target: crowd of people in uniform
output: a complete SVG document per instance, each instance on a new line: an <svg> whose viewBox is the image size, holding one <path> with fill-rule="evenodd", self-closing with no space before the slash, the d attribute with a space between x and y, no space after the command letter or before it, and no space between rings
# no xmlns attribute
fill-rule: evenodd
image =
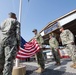
<svg viewBox="0 0 76 75"><path fill-rule="evenodd" d="M13 64L13 60L14 60L19 46L20 44L20 24L17 20L16 14L11 12L10 14L9 12L9 18L8 18L4 21L2 23L0 27L0 28L2 35L1 37L0 35L0 75L12 75ZM74 36L72 32L70 30L66 29L66 30L62 27L59 28L59 29L61 33L60 34L61 41L64 47L65 46L67 50L67 52L69 55L73 63L70 67L75 68L76 70L76 52L74 40ZM40 73L44 71L45 69L45 62L43 52L43 47L44 41L42 37L38 32L37 29L34 29L32 32L35 34L34 39L36 39L38 43L40 46L40 51L36 53L37 63L38 61L39 67L37 70L34 71ZM54 64L57 65L59 65L57 66L61 65L60 58L58 51L58 48L59 44L56 38L53 34L49 34L49 42L50 48L52 51L52 53L54 57L56 63Z"/></svg>
<svg viewBox="0 0 76 75"><path fill-rule="evenodd" d="M73 63L73 64L69 66L75 69L76 69L76 49L74 41L74 36L72 32L68 29L64 29L63 27L60 27L59 30L61 33L60 34L60 38L63 46L65 46L67 52L71 59ZM36 38L39 44L40 44L41 48L40 52L37 53L37 57L38 63L40 66L40 68L35 71L39 73L44 71L45 67L45 62L43 56L44 58L42 51L43 50L42 46L44 42L40 34L38 34L37 29L34 29L33 31L35 35L35 40ZM52 53L56 63L54 64L58 66L61 65L60 58L58 50L59 46L58 48L59 44L56 38L52 32L50 35L49 33L49 42L50 48L52 51Z"/></svg>
<svg viewBox="0 0 76 75"><path fill-rule="evenodd" d="M65 48L68 54L73 62L73 64L69 67L71 67L76 69L76 49L74 40L74 36L72 32L68 29L63 29L65 28L61 27L59 29L61 33L60 34L60 40L62 43L62 44ZM60 64L60 59L58 49L58 45L59 47L58 41L57 41L55 36L53 35L55 34L51 34L50 37L49 43L52 50L53 55L56 62L56 65L60 65L61 63Z"/></svg>

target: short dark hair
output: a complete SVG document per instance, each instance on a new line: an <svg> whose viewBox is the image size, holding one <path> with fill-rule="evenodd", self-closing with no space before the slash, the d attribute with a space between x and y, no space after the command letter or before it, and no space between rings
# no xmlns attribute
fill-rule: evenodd
<svg viewBox="0 0 76 75"><path fill-rule="evenodd" d="M10 12L9 15L11 17L17 19L16 14L12 12Z"/></svg>

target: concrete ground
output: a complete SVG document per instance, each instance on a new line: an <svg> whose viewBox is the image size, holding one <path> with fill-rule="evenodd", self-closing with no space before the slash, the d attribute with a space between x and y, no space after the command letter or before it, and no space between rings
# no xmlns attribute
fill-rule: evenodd
<svg viewBox="0 0 76 75"><path fill-rule="evenodd" d="M38 67L38 64L35 62L24 62L20 64L26 65L26 75L76 75L76 69L70 67L70 66L72 63L73 62L69 59L61 59L61 65L59 66L53 65L56 63L54 61L50 61L45 64L46 67L44 72L40 74L34 72L34 69L35 71Z"/></svg>

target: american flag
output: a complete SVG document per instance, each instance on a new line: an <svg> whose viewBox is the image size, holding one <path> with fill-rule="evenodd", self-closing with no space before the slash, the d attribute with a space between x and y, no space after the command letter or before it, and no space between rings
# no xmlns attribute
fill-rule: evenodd
<svg viewBox="0 0 76 75"><path fill-rule="evenodd" d="M25 59L31 57L36 54L36 52L38 52L40 50L40 47L36 40L34 39L32 41L28 42L25 41L22 37L21 38L22 40L21 41L23 45L21 45L21 47L19 49L18 53L17 54L16 58L23 60L22 59ZM25 44L23 44L23 43L25 43ZM23 42L24 41L24 42ZM24 45L24 46L23 46Z"/></svg>

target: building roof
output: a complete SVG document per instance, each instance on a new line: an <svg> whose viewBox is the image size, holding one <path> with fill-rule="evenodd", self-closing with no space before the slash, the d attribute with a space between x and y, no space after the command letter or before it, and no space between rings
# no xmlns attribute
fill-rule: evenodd
<svg viewBox="0 0 76 75"><path fill-rule="evenodd" d="M60 17L55 20L54 20L46 25L39 33L40 33L44 30L48 28L60 20L65 18L66 17L67 17L72 14L75 13L76 13L76 9L66 14L65 15Z"/></svg>

